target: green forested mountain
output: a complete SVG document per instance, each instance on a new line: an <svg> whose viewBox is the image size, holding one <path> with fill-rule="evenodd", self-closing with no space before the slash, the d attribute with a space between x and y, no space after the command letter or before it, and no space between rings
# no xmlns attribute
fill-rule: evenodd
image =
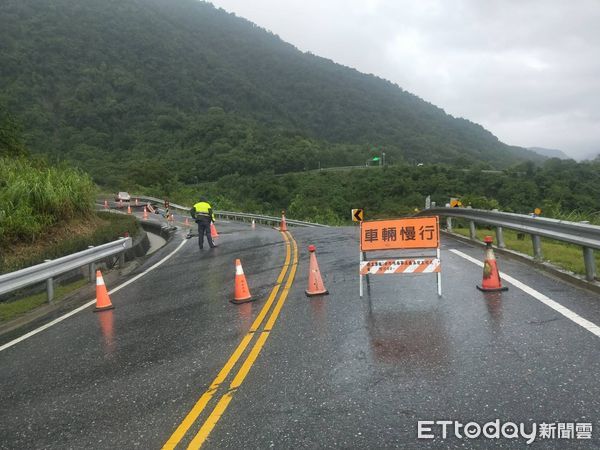
<svg viewBox="0 0 600 450"><path fill-rule="evenodd" d="M221 209L230 210L261 211L276 215L281 208L286 208L291 218L334 224L350 221L351 208L364 208L368 218L397 217L412 213L415 208L423 208L427 195L441 207L453 197L461 198L463 204L485 209L499 208L503 210L526 214L539 207L545 216L577 221L588 220L600 225L600 160L582 163L554 158L538 166L527 162L504 171L468 170L435 164L420 166L401 164L391 167L337 171L315 171L281 175L264 175L259 178L251 176L225 176L216 182L182 189L179 196L186 205L196 200L199 190L214 199Z"/></svg>
<svg viewBox="0 0 600 450"><path fill-rule="evenodd" d="M544 156L548 158L571 159L573 159L570 157L561 150L557 149L552 149L540 147L529 147L528 149L540 155Z"/></svg>
<svg viewBox="0 0 600 450"><path fill-rule="evenodd" d="M109 185L124 184L158 185L177 180L187 183L217 179L226 174L254 174L265 170L279 173L309 169L321 166L364 164L365 160L385 150L388 162L442 162L464 166L483 163L504 168L524 159L535 159L540 157L521 148L507 146L477 124L456 118L385 80L353 70L311 54L303 53L252 23L197 0L3 0L0 4L0 104L24 125L28 147L34 152L72 160L90 172L98 182Z"/></svg>

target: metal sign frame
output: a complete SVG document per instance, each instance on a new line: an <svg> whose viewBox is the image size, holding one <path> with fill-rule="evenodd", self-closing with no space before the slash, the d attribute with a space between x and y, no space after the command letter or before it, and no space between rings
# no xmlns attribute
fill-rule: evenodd
<svg viewBox="0 0 600 450"><path fill-rule="evenodd" d="M369 274L411 274L436 273L437 289L438 296L442 296L441 285L441 257L439 233L439 216L410 218L381 221L360 222L359 254L359 296L363 297L363 276L367 276L367 283L369 283ZM414 250L435 249L435 255L414 255L399 257L393 259L375 258L371 259L367 258L367 251ZM384 242L372 245L374 236L381 237ZM420 240L416 239L417 227L420 223ZM431 230L431 225L435 223L435 228ZM410 233L406 233L407 228L410 228ZM368 238L365 233L370 232Z"/></svg>

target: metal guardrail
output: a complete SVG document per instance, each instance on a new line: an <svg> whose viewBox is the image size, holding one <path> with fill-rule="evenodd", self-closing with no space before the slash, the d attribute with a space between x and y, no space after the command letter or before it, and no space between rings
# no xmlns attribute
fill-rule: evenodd
<svg viewBox="0 0 600 450"><path fill-rule="evenodd" d="M5 294L46 280L48 301L52 301L54 294L54 278L62 274L89 264L90 280L94 275L96 262L109 256L121 253L121 266L123 262L124 251L132 247L132 238L121 238L118 240L53 260L48 260L44 263L0 276L0 295ZM214 211L217 217L235 220L246 221L254 220L260 223L277 224L281 223L281 218L277 217L255 214L226 211ZM328 227L325 225L289 219L285 219L288 225L310 227ZM164 200L147 196L131 196L143 202L151 202L163 204ZM170 207L188 214L191 207L170 203Z"/></svg>
<svg viewBox="0 0 600 450"><path fill-rule="evenodd" d="M593 281L596 276L596 271L594 255L594 249L600 249L600 226L554 219L496 211L492 211L466 208L446 208L439 207L422 210L415 215L436 215L446 217L447 230L452 232L452 218L461 218L469 221L471 239L476 239L476 223L490 225L496 227L496 232L498 247L505 248L503 233L503 228L511 229L523 233L530 234L532 239L534 259L542 261L541 237L544 237L577 245L582 246L587 281Z"/></svg>
<svg viewBox="0 0 600 450"><path fill-rule="evenodd" d="M281 217L270 216L246 213L223 211L215 211L215 215L226 219L239 220L244 221L253 219L258 222L261 223L277 224L281 222ZM287 225L307 227L328 227L328 225L314 223L289 219L286 216L286 221Z"/></svg>
<svg viewBox="0 0 600 450"><path fill-rule="evenodd" d="M135 198L139 199L142 203L145 203L149 201L153 203L157 203L161 205L163 205L164 201L164 199L155 198L155 197L141 195L137 196L138 195L132 195L131 197L133 202ZM182 205L174 204L176 203L168 202L170 203L170 207L176 209L188 212L189 211L191 207L187 207Z"/></svg>
<svg viewBox="0 0 600 450"><path fill-rule="evenodd" d="M15 291L15 290L45 281L47 284L48 301L51 302L54 295L54 278L69 271L88 265L90 272L90 280L94 275L96 262L105 258L116 254L120 254L120 264L123 265L124 261L124 252L133 246L131 237L127 237L82 251L53 260L48 260L43 263L20 270L2 275L0 275L0 295Z"/></svg>
<svg viewBox="0 0 600 450"><path fill-rule="evenodd" d="M214 212L215 216L229 220L248 221L254 219L257 223L278 224L281 222L281 217L277 217L257 214L215 210ZM307 227L329 227L326 225L290 219L286 217L286 221L287 225ZM150 201L156 203L162 204L165 200L147 196L132 196L132 198L138 198L141 202ZM175 204L170 202L170 208L177 209L183 211L188 214L191 207Z"/></svg>

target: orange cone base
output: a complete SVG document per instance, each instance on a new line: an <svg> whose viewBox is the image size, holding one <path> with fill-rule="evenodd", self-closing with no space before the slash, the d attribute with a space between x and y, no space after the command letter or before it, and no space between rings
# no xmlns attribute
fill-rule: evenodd
<svg viewBox="0 0 600 450"><path fill-rule="evenodd" d="M476 285L476 288L481 291L484 292L492 292L507 291L508 289L508 287L490 288L485 288L478 285Z"/></svg>
<svg viewBox="0 0 600 450"><path fill-rule="evenodd" d="M107 310L114 309L114 307L112 304L104 307L95 307L93 311L94 312L99 312Z"/></svg>
<svg viewBox="0 0 600 450"><path fill-rule="evenodd" d="M230 300L231 303L236 304L241 304L251 302L256 300L256 298L250 297L249 297L245 299L234 299Z"/></svg>
<svg viewBox="0 0 600 450"><path fill-rule="evenodd" d="M327 295L330 293L326 289L322 291L314 291L310 292L307 290L305 290L306 295L309 297L321 295Z"/></svg>

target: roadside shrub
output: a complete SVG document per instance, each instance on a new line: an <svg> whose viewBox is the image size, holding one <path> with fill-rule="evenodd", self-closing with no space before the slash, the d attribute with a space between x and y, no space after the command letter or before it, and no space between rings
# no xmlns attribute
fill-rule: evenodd
<svg viewBox="0 0 600 450"><path fill-rule="evenodd" d="M24 158L11 159L0 157L0 248L14 242L34 242L44 231L47 227L76 218L85 218L91 214L96 190L91 178L82 172L67 166L50 166L44 163L30 161Z"/></svg>
<svg viewBox="0 0 600 450"><path fill-rule="evenodd" d="M84 250L90 245L97 246L117 239L126 233L135 239L141 231L138 221L133 216L98 212L83 220L75 220L62 226L55 226L41 239L33 245L21 245L16 252L12 247L6 252L0 253L0 273L9 272L40 263L47 259L53 259Z"/></svg>

